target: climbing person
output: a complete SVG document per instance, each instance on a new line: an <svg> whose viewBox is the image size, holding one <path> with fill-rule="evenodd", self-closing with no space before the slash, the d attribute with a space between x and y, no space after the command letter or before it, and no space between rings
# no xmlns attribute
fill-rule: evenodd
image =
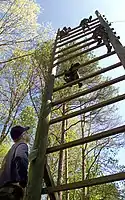
<svg viewBox="0 0 125 200"><path fill-rule="evenodd" d="M68 27L64 27L63 29L67 35L69 32L70 30L71 32L71 27L66 28Z"/></svg>
<svg viewBox="0 0 125 200"><path fill-rule="evenodd" d="M69 31L72 29L70 27L66 28L68 27L63 27L63 28L60 32L60 39L63 37L67 36L69 33Z"/></svg>
<svg viewBox="0 0 125 200"><path fill-rule="evenodd" d="M91 29L90 28L88 24L90 21L91 23L92 17L93 16L90 16L89 19L85 18L82 20L81 19L80 25L84 31L85 28Z"/></svg>
<svg viewBox="0 0 125 200"><path fill-rule="evenodd" d="M13 127L12 128L10 134L12 139L14 142L14 143L8 152L3 160L1 167L0 174L0 200L22 200L23 198L24 190L27 184L27 180L28 160L28 147L27 143L29 142L29 136L27 132L29 129L29 127L15 126Z"/></svg>
<svg viewBox="0 0 125 200"><path fill-rule="evenodd" d="M93 32L92 38L99 43L96 44L98 45L102 43L102 41L103 41L107 48L107 53L110 53L112 48L112 46L110 44L109 38L107 33L105 29L102 25L100 25L96 28L95 29Z"/></svg>
<svg viewBox="0 0 125 200"><path fill-rule="evenodd" d="M70 68L68 69L70 70L65 70L64 73L64 79L66 82L67 83L71 82L72 81L76 80L80 78L80 76L78 72L78 65L79 67L80 63L74 63L76 64L72 64ZM82 87L82 83L79 82L78 85L80 89ZM72 88L72 85L71 86Z"/></svg>

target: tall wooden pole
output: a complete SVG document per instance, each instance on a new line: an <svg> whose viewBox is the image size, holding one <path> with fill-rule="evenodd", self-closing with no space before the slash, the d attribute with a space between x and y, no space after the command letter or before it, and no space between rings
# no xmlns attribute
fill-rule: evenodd
<svg viewBox="0 0 125 200"><path fill-rule="evenodd" d="M42 185L44 173L44 167L46 159L46 151L47 145L48 133L50 118L52 96L54 84L54 75L52 71L53 69L53 63L55 52L57 39L56 37L53 53L52 58L52 62L50 68L49 66L47 81L46 80L44 91L42 97L42 104L41 106L39 119L37 127L35 139L33 147L34 152L36 149L36 156L33 160L32 159L30 164L29 173L28 186L26 194L24 198L24 200L40 200L41 198Z"/></svg>

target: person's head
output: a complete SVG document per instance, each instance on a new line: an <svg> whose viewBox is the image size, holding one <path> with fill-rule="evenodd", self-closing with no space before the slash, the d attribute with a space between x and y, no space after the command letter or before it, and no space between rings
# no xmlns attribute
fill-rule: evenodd
<svg viewBox="0 0 125 200"><path fill-rule="evenodd" d="M66 31L67 31L67 27L63 27L63 30Z"/></svg>
<svg viewBox="0 0 125 200"><path fill-rule="evenodd" d="M80 63L76 62L78 63L71 64L71 70L76 68L80 66Z"/></svg>
<svg viewBox="0 0 125 200"><path fill-rule="evenodd" d="M16 126L12 127L12 128L10 132L11 137L14 142L23 141L27 143L30 141L29 134L26 132L31 128L29 127L24 127L17 125L19 126Z"/></svg>
<svg viewBox="0 0 125 200"><path fill-rule="evenodd" d="M92 18L92 16L89 17L89 22L91 22Z"/></svg>
<svg viewBox="0 0 125 200"><path fill-rule="evenodd" d="M68 31L71 31L71 27L68 27Z"/></svg>

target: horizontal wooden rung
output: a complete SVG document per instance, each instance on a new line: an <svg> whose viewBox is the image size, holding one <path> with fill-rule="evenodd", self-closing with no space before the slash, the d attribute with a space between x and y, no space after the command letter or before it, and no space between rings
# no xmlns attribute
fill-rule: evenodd
<svg viewBox="0 0 125 200"><path fill-rule="evenodd" d="M89 94L96 91L100 89L102 89L106 87L119 82L125 80L125 75L124 75L122 76L121 76L117 78L107 81L104 82L91 88L81 91L72 95L68 96L64 98L62 98L56 101L52 102L52 106L57 106L55 105L61 104L65 102L67 102L79 97L82 96Z"/></svg>
<svg viewBox="0 0 125 200"><path fill-rule="evenodd" d="M75 32L75 34L70 34L72 35L69 34L60 40L61 39L58 39L58 43L60 43L65 42L65 41L73 38L79 35L84 33L85 35L88 31L89 32L96 28L99 24L97 21L96 23L92 24L94 25L90 27L90 29L87 28L84 32L82 29L82 28Z"/></svg>
<svg viewBox="0 0 125 200"><path fill-rule="evenodd" d="M100 19L96 18L92 20L91 20L90 24L96 21L100 21L98 20ZM71 29L71 32L75 30L80 28L80 26L78 26L76 27Z"/></svg>
<svg viewBox="0 0 125 200"><path fill-rule="evenodd" d="M54 88L53 92L60 91L58 90L64 89L65 89L65 88L78 83L82 81L86 80L90 78L92 78L96 76L109 71L121 66L122 65L120 61L119 63L114 64L110 66L103 68L102 69L95 72L94 72L82 77L82 78L79 79L63 85L59 87Z"/></svg>
<svg viewBox="0 0 125 200"><path fill-rule="evenodd" d="M94 134L90 136L85 137L81 139L80 139L70 142L62 144L52 147L47 148L47 152L46 152L47 154L55 152L69 148L70 148L81 145L95 141L100 140L107 137L113 136L117 134L119 134L125 132L125 125L121 126L119 126L119 127L104 131L103 131L99 133Z"/></svg>
<svg viewBox="0 0 125 200"><path fill-rule="evenodd" d="M62 60L55 63L53 66L55 66L62 63L70 60L81 55L85 53L87 53L98 48L103 46L105 44L103 43L99 45L97 45L95 46L87 49L81 52L77 53Z"/></svg>
<svg viewBox="0 0 125 200"><path fill-rule="evenodd" d="M63 58L63 57L75 52L86 47L88 47L93 44L97 43L97 41L93 40L93 41L86 43L73 49L68 52L64 53L63 54L56 57L55 56L55 60L58 59Z"/></svg>
<svg viewBox="0 0 125 200"><path fill-rule="evenodd" d="M86 39L85 39L81 41L69 46L61 49L55 52L55 55L63 52L64 51L65 51L79 45L87 42L91 40L93 38L91 37Z"/></svg>
<svg viewBox="0 0 125 200"><path fill-rule="evenodd" d="M98 57L91 59L93 60L89 60L89 61L84 63L79 66L79 68L80 68L93 63L100 60L108 57L115 54L117 52L113 51L111 52L107 54L107 53ZM61 73L55 76L55 78L57 78L64 75L64 73L65 72Z"/></svg>
<svg viewBox="0 0 125 200"><path fill-rule="evenodd" d="M79 39L83 38L93 33L93 31L94 30L90 31L85 34L84 35L84 31L83 34L77 35L79 36L72 39L62 43L62 44L57 43L57 48L67 45L69 43L71 43L78 40Z"/></svg>
<svg viewBox="0 0 125 200"><path fill-rule="evenodd" d="M57 186L52 188L53 187L49 187L42 190L42 194L44 194L56 192L69 190L78 189L82 188L87 187L98 185L105 184L105 183L109 183L117 181L120 181L125 179L125 172L120 172L122 173L111 174L113 175L104 176L96 178L86 180L78 182L71 183Z"/></svg>
<svg viewBox="0 0 125 200"><path fill-rule="evenodd" d="M69 36L73 34L77 33L77 32L82 30L83 31L82 27L80 25L79 28L74 31L71 31L69 32ZM95 21L95 22L90 24L89 22L89 26L91 29L93 25L98 24L99 24L99 20Z"/></svg>
<svg viewBox="0 0 125 200"><path fill-rule="evenodd" d="M125 94L121 94L123 95L119 95L116 97L106 100L94 105L88 107L77 111L75 111L69 114L62 116L56 118L51 120L50 123L50 124L54 124L58 122L62 122L60 121L65 120L71 118L72 118L81 114L89 112L105 106L110 105L114 103L118 102L125 99Z"/></svg>

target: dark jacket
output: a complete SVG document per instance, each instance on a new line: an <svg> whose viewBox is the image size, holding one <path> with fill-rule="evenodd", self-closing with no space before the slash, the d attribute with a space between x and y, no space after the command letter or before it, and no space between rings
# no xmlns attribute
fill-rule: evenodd
<svg viewBox="0 0 125 200"><path fill-rule="evenodd" d="M28 148L27 144L23 142L18 142L20 143L15 143L11 148L5 157L3 161L2 166L0 173L0 187L1 187L6 184L11 183L15 183L19 182L22 187L26 187L27 182L27 178L28 162Z"/></svg>

